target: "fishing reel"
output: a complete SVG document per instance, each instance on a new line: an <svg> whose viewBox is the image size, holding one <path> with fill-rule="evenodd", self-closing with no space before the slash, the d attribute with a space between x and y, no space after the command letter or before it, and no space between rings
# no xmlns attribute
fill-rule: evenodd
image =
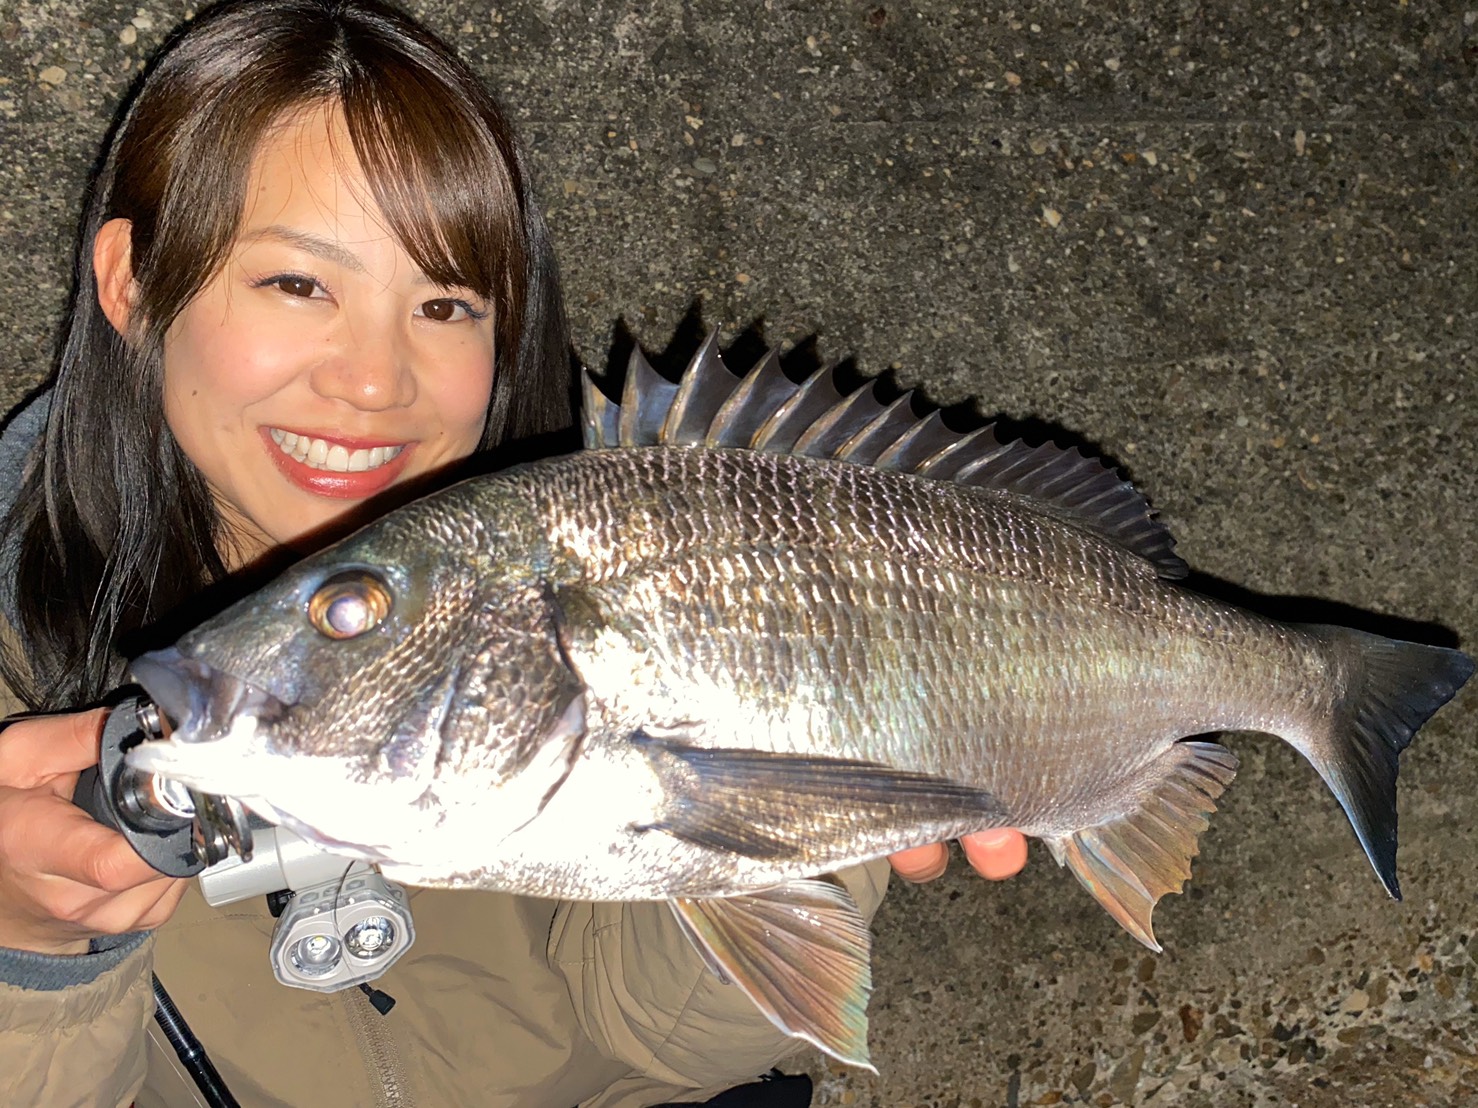
<svg viewBox="0 0 1478 1108"><path fill-rule="evenodd" d="M131 768L124 754L139 743L169 737L170 722L147 697L140 695L123 700L112 710L104 726L99 763L82 773L73 799L97 820L121 832L144 861L173 878L198 876L202 895L215 908L264 894L277 918L269 955L275 977L284 984L325 993L362 985L384 973L414 942L414 927L404 888L387 881L367 863L326 853L287 829L260 821L233 798L200 793L172 780ZM385 1012L392 1001L371 999Z"/></svg>

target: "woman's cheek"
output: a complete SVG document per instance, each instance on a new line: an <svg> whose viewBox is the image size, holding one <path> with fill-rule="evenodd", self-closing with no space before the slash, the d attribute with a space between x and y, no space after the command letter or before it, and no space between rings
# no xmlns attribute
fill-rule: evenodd
<svg viewBox="0 0 1478 1108"><path fill-rule="evenodd" d="M458 428L462 437L470 436L474 445L479 441L490 400L494 370L494 346L489 333L465 337L451 349L444 349L440 358L440 367L430 385L437 395L437 405L448 431Z"/></svg>
<svg viewBox="0 0 1478 1108"><path fill-rule="evenodd" d="M330 355L331 347L323 335L293 319L243 319L222 336L216 363L223 371L217 387L244 403L265 399L294 384L307 373L307 366L313 361Z"/></svg>
<svg viewBox="0 0 1478 1108"><path fill-rule="evenodd" d="M302 337L291 320L275 319L234 298L203 296L178 316L167 334L164 350L165 385L182 398L214 397L218 399L244 398L259 394L282 378L289 351L302 348Z"/></svg>

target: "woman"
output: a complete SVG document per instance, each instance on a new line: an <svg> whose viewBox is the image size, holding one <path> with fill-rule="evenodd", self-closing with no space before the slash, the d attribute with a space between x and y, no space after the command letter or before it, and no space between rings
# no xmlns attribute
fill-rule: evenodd
<svg viewBox="0 0 1478 1108"><path fill-rule="evenodd" d="M189 1104L192 1091L169 1052L150 1037L149 968L156 968L242 1103L623 1105L699 1099L763 1071L792 1048L735 989L709 976L663 905L557 904L483 893L413 892L417 947L380 982L400 1003L381 1017L358 991L322 996L276 985L264 956L272 922L263 906L206 909L192 885L154 874L120 838L68 804L77 771L96 761L101 712L77 712L122 681L124 652L152 627L188 625L207 613L200 592L283 551L302 552L389 496L441 478L478 449L566 423L567 342L552 251L510 131L496 105L450 49L406 17L367 0L260 0L211 10L176 36L151 67L114 134L85 216L74 306L53 390L14 419L0 444L0 471L25 477L7 514L0 597L14 632L6 676L26 707L56 713L13 722L0 736L0 1083L8 1103ZM1014 873L1025 854L1019 836L997 834L966 845L983 873ZM875 865L842 875L866 912L875 911L887 878ZM942 846L896 858L905 875L923 879L943 868Z"/></svg>

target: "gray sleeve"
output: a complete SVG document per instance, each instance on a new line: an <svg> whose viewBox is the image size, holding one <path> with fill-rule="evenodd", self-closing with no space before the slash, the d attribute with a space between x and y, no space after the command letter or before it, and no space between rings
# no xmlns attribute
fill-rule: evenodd
<svg viewBox="0 0 1478 1108"><path fill-rule="evenodd" d="M25 475L33 449L42 437L49 413L51 394L49 389L36 395L8 416L0 433L0 522L8 516ZM17 539L6 531L0 548L0 613L11 625L15 626L14 589L13 584L17 559Z"/></svg>
<svg viewBox="0 0 1478 1108"><path fill-rule="evenodd" d="M37 991L55 991L87 984L119 965L146 942L148 932L133 932L93 940L91 952L85 955L63 956L49 955L0 947L0 983Z"/></svg>
<svg viewBox="0 0 1478 1108"><path fill-rule="evenodd" d="M14 490L23 474L27 457L32 447L41 437L49 414L51 391L47 389L37 393L10 412L0 424L0 482L0 511L8 510Z"/></svg>
<svg viewBox="0 0 1478 1108"><path fill-rule="evenodd" d="M154 1008L151 985L152 943L144 943L116 967L93 982L62 991L32 991L0 983L0 1081L6 1105L128 1105L134 1101L146 1075L146 1034Z"/></svg>

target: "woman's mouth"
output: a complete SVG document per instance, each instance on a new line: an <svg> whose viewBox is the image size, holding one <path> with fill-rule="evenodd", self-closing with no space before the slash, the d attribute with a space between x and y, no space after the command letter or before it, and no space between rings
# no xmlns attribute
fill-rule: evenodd
<svg viewBox="0 0 1478 1108"><path fill-rule="evenodd" d="M270 436L282 453L313 469L339 473L364 471L376 469L397 457L404 449L404 444L390 445L351 449L343 445L277 428L269 428Z"/></svg>
<svg viewBox="0 0 1478 1108"><path fill-rule="evenodd" d="M280 471L294 484L314 494L343 499L357 499L370 496L390 486L402 474L411 452L409 443L364 445L327 439L274 427L263 427L262 431L270 452Z"/></svg>

